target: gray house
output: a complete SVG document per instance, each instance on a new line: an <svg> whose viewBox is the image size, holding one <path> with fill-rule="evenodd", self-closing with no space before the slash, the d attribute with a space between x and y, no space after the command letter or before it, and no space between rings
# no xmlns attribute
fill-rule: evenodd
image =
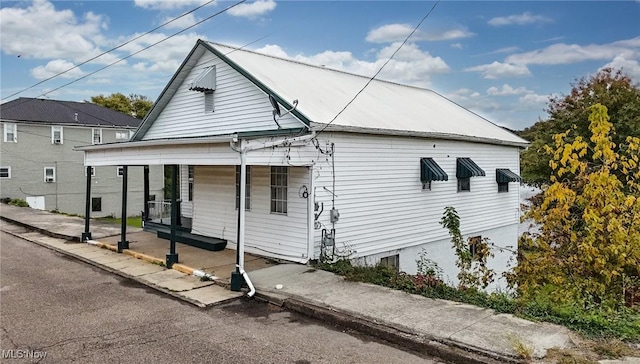
<svg viewBox="0 0 640 364"><path fill-rule="evenodd" d="M25 199L32 208L84 215L86 175L83 152L73 151L74 146L128 141L140 124L140 120L122 113L91 103L29 98L20 98L2 104L0 110L3 134L0 140L1 149L0 160L0 198ZM121 214L122 166L92 168L92 182L91 215L95 217L112 215L118 218ZM138 183L133 182L127 187L130 200L127 216L138 215L143 208L143 167L131 167L128 173L133 176L139 174ZM150 169L150 194L162 199L163 167L159 165Z"/></svg>

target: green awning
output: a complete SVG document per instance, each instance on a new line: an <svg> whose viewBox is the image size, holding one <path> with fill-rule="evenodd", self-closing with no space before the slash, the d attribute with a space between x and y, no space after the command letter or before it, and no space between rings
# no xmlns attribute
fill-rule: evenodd
<svg viewBox="0 0 640 364"><path fill-rule="evenodd" d="M496 169L496 180L498 183L513 182L521 182L522 180L520 176L513 172L508 169Z"/></svg>
<svg viewBox="0 0 640 364"><path fill-rule="evenodd" d="M466 178L478 176L486 176L485 171L481 169L478 165L469 158L457 158L457 165L456 178Z"/></svg>
<svg viewBox="0 0 640 364"><path fill-rule="evenodd" d="M448 181L448 176L436 162L431 158L421 158L420 167L421 165L421 181L424 183L432 181Z"/></svg>

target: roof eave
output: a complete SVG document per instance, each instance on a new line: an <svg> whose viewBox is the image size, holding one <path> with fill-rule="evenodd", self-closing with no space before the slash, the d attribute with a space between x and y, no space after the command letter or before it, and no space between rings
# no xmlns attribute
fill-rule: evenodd
<svg viewBox="0 0 640 364"><path fill-rule="evenodd" d="M94 151L114 149L122 149L159 146L174 145L206 144L226 143L231 141L234 136L232 135L219 135L221 136L185 138L175 138L159 139L109 143L105 144L91 145L75 146L72 150L79 151Z"/></svg>
<svg viewBox="0 0 640 364"><path fill-rule="evenodd" d="M385 129L360 127L331 124L312 123L313 130L318 131L331 131L357 133L380 135L401 136L439 139L452 140L498 145L510 146L522 148L528 147L531 143L497 139L472 136L455 134L431 132L427 132L403 130Z"/></svg>

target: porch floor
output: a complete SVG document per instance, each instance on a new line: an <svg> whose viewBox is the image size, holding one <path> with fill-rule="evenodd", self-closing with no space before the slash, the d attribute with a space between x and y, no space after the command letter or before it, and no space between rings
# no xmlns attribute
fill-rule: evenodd
<svg viewBox="0 0 640 364"><path fill-rule="evenodd" d="M224 281L229 281L231 272L235 271L236 251L231 249L226 249L219 251L210 251L180 243L176 243L176 252L179 258L179 263L194 269L199 269L215 276ZM169 250L169 241L158 237L155 232L138 231L138 232L127 233L127 238L130 250L164 260ZM272 265L268 259L251 254L245 253L245 270L249 272L267 267ZM115 245L120 239L120 235L102 238L99 238L100 242ZM230 242L231 245L235 244Z"/></svg>

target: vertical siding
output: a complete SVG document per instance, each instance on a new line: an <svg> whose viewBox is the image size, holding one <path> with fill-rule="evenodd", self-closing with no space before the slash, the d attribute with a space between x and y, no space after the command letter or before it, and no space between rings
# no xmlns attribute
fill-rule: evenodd
<svg viewBox="0 0 640 364"><path fill-rule="evenodd" d="M206 52L191 71L172 99L162 111L144 136L145 140L151 139L219 135L230 134L236 132L278 129L272 118L272 108L267 95L247 79L211 53ZM216 65L216 89L214 93L214 113L205 113L205 93L188 90L189 84L207 67ZM278 121L283 128L294 127L301 127L300 123L293 119L291 115L287 115Z"/></svg>
<svg viewBox="0 0 640 364"><path fill-rule="evenodd" d="M17 143L4 143L4 139L0 138L2 149L2 166L11 166L12 178L0 180L0 197L19 198L24 199L28 196L45 196L45 209L81 215L85 215L85 190L86 182L83 152L73 150L74 146L92 144L92 127L63 127L63 144L55 145L51 143L51 125L24 124L18 123ZM121 217L122 178L117 176L116 162L111 166L95 167L95 175L92 179L92 197L102 197L102 210L90 213L94 217L112 215ZM132 167L129 170L127 215L138 215L143 209L143 176L142 167ZM162 174L162 166L152 166L150 170L150 182L151 194L162 196L163 179ZM115 142L115 131L124 131L128 133L128 129L102 128L103 143ZM56 167L56 183L44 183L44 167Z"/></svg>
<svg viewBox="0 0 640 364"><path fill-rule="evenodd" d="M308 184L308 167L289 167L288 204L288 215L270 214L270 166L251 166L251 203L250 210L246 212L245 246L248 252L295 261L306 261L308 257L307 215L308 201L298 193L302 186ZM237 211L235 207L235 166L198 166L195 171L195 178L192 231L195 233L223 238L230 242L229 247L234 248L237 241Z"/></svg>
<svg viewBox="0 0 640 364"><path fill-rule="evenodd" d="M454 206L460 215L462 234L470 235L496 228L517 224L519 219L518 183L510 183L509 193L498 193L495 178L495 168L508 168L519 174L519 148L475 143L402 137L385 137L338 133L323 137L335 144L335 205L340 213L340 220L335 224L338 247L348 246L352 253L352 257L360 257L447 239L449 233L438 223L446 206ZM323 187L332 190L332 170L329 163L313 167L321 172L313 176L317 203L324 202L325 211L320 219L321 225L331 228L328 211L331 207L331 195ZM456 157L471 157L486 173L486 177L471 177L471 192L457 192ZM432 182L432 190L422 190L419 161L423 157L432 157L450 177L448 181ZM518 236L514 234L513 241L495 243L502 245L514 245ZM320 243L320 229L315 232L316 245Z"/></svg>
<svg viewBox="0 0 640 364"><path fill-rule="evenodd" d="M180 165L179 168L180 193L181 205L181 212L182 216L190 218L192 217L193 204L192 201L189 201L188 188L189 181L188 180L188 165Z"/></svg>

